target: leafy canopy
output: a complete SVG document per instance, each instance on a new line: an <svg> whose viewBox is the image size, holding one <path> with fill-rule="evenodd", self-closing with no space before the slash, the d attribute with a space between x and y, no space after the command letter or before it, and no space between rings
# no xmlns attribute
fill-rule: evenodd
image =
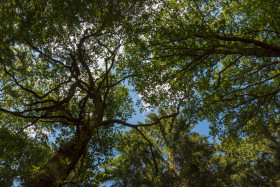
<svg viewBox="0 0 280 187"><path fill-rule="evenodd" d="M10 186L15 179L29 186L47 185L58 186L73 183L85 185L118 177L115 181L124 184L154 184L167 179L174 184L198 184L199 180L210 172L212 176L199 181L205 183L211 182L223 185L276 184L280 180L275 170L279 165L279 91L279 58L280 54L279 37L279 3L274 0L261 1L253 0L249 2L244 0L152 1L72 0L67 2L47 0L37 1L5 0L0 2L0 39L0 127L1 141L6 152L1 155L1 176L7 176L0 181ZM127 83L141 96L141 103L155 108L160 107L167 111L158 109L159 116L150 116L146 124L130 124L126 121L133 115L136 104L130 96L130 88ZM190 126L206 118L211 123L212 135L218 135L221 141L221 146L212 145L204 138L194 133L190 133ZM99 167L114 155L114 150L118 150L121 155L107 163L107 167L115 166L104 173ZM134 128L130 131L122 131L120 125ZM248 169L251 178L243 172ZM265 167L272 168L270 172L265 171ZM256 137L264 140L255 141ZM181 117L175 117L181 112ZM242 175L236 176L239 171ZM35 134L33 139L31 132Z"/></svg>

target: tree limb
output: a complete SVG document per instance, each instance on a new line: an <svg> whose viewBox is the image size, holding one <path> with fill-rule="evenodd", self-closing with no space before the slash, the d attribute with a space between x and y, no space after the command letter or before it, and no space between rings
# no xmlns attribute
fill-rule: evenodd
<svg viewBox="0 0 280 187"><path fill-rule="evenodd" d="M160 121L160 120L168 118L175 117L180 113L178 112L176 113L162 117L157 119L155 122L147 124L142 124L134 125L121 120L115 119L104 121L100 124L100 126L105 125L110 125L114 123L121 124L121 125L133 128L142 127L146 127L158 124Z"/></svg>

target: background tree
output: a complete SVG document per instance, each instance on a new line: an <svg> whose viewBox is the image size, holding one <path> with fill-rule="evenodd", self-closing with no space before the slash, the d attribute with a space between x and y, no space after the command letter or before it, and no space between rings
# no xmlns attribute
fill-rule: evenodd
<svg viewBox="0 0 280 187"><path fill-rule="evenodd" d="M104 170L97 175L96 180L96 184L106 183L112 186L211 186L279 186L279 161L278 157L279 151L279 144L274 141L277 134L271 132L279 132L270 128L270 132L260 133L256 136L248 136L236 141L234 136L221 138L221 143L210 143L206 137L191 131L193 127L186 116L180 115L179 117L171 119L164 119L157 125L149 127L141 128L142 132L145 136L142 136L134 129L127 131L119 136L120 142L116 147L117 151L116 153L117 157L111 159L102 166ZM160 110L158 115L152 114L148 114L147 123L166 115L166 111ZM263 134L267 134L266 138ZM270 134L274 134L268 138Z"/></svg>
<svg viewBox="0 0 280 187"><path fill-rule="evenodd" d="M191 132L192 127L188 121L187 116L181 115L176 118L162 119L159 125L155 125L150 127L141 128L142 132L145 136L141 136L135 129L128 131L119 138L123 141L117 148L118 153L116 153L121 155L111 160L105 166L105 170L99 176L99 182L111 181L112 186L170 186L196 186L213 185L218 184L213 169L214 163L211 163L212 158L215 154L215 146L210 144L206 137L201 136L195 132ZM162 117L167 115L167 111L160 110L159 115L149 114L146 123L150 123Z"/></svg>
<svg viewBox="0 0 280 187"><path fill-rule="evenodd" d="M243 137L241 140L237 141L232 137L227 137L222 140L223 143L217 147L219 154L212 159L217 160L217 168L216 168L219 180L223 182L224 185L245 186L278 186L280 181L279 180L279 159L278 155L279 153L279 149L276 143L270 138L263 136L264 133L259 133L257 137L255 136L251 136Z"/></svg>

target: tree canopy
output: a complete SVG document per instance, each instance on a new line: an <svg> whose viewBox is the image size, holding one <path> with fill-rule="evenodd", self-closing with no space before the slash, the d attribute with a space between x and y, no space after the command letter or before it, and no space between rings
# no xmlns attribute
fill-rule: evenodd
<svg viewBox="0 0 280 187"><path fill-rule="evenodd" d="M260 1L230 0L166 0L162 1L152 0L77 0L65 1L43 0L38 1L4 0L0 2L0 39L0 138L3 151L0 155L0 171L1 183L7 187L15 183L26 186L100 185L104 182L110 181L110 185L131 186L203 186L207 185L222 186L279 185L280 152L279 131L279 69L280 43L279 23L280 3L275 0ZM191 131L193 127L202 120L208 120L212 135L220 140L211 144L207 138ZM145 123L130 124L128 121L138 110L143 111L154 108L154 113L148 114ZM138 101L131 97L132 90L141 96Z"/></svg>

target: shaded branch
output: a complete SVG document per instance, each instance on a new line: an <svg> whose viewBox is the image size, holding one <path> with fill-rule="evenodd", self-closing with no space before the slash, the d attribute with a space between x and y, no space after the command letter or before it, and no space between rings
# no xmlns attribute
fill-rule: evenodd
<svg viewBox="0 0 280 187"><path fill-rule="evenodd" d="M87 35L86 35L88 30L85 31L84 35L80 40L79 44L77 45L78 53L78 57L82 66L84 67L89 77L90 87L90 88L94 88L94 80L91 72L88 65L87 64L84 59L82 47L86 40L92 37L96 37L101 36L105 34L108 34L106 33L100 33L101 31L104 26L104 24L103 23L99 30L94 33Z"/></svg>
<svg viewBox="0 0 280 187"><path fill-rule="evenodd" d="M64 67L70 69L70 67L66 65L62 62L53 58L50 56L46 54L42 51L40 50L32 44L27 40L25 38L25 42L34 50L40 54L46 57L52 61L60 64Z"/></svg>
<svg viewBox="0 0 280 187"><path fill-rule="evenodd" d="M52 89L42 96L38 95L37 93L32 90L27 88L20 84L19 83L15 77L7 70L5 66L4 65L3 69L5 72L7 74L12 78L17 86L19 86L19 87L27 92L28 92L35 96L36 98L41 99L45 98L46 97L52 92L57 90L63 85L67 83L71 82L71 78L70 78L66 81L63 82L59 84L54 88ZM29 104L32 105L34 104Z"/></svg>
<svg viewBox="0 0 280 187"><path fill-rule="evenodd" d="M38 116L24 115L20 112L12 111L2 108L0 108L0 112L2 112L13 115L17 117L20 117L26 119L39 119L37 118L42 119L66 119L68 121L72 121L72 122L76 120L73 120L66 116L49 116L51 115L43 116L45 115Z"/></svg>
<svg viewBox="0 0 280 187"><path fill-rule="evenodd" d="M243 88L237 89L227 93L221 96L222 98L228 95L238 92L243 91L251 87L259 85L264 83L279 76L280 76L280 73L279 73L275 75L259 82L254 83L256 84L251 84Z"/></svg>
<svg viewBox="0 0 280 187"><path fill-rule="evenodd" d="M140 75L134 75L136 74L132 75L128 75L122 78L114 83L110 85L107 86L110 88L111 88L119 84L125 80L129 78L136 77Z"/></svg>
<svg viewBox="0 0 280 187"><path fill-rule="evenodd" d="M178 112L176 112L176 113L162 117L157 119L155 122L147 124L142 124L134 125L121 120L116 119L104 121L100 124L100 126L105 125L109 125L114 123L121 124L121 125L133 128L142 127L146 127L158 124L160 121L160 120L168 118L175 117L180 113Z"/></svg>
<svg viewBox="0 0 280 187"><path fill-rule="evenodd" d="M214 38L219 39L225 41L234 41L246 43L252 44L256 46L260 47L264 49L268 49L276 52L280 57L280 47L270 44L260 41L252 39L240 37L232 36L228 36L212 35L208 35L197 34L193 35L202 38L208 39L210 38Z"/></svg>
<svg viewBox="0 0 280 187"><path fill-rule="evenodd" d="M36 119L30 124L20 129L16 134L18 134L22 132L29 127L30 127L36 124L40 119L41 118L38 118Z"/></svg>
<svg viewBox="0 0 280 187"><path fill-rule="evenodd" d="M221 74L225 71L230 67L235 64L238 60L242 58L242 56L239 57L233 61L233 62L226 66L223 70L219 71L218 75L219 77L218 78L218 82L216 88L217 89L220 85Z"/></svg>
<svg viewBox="0 0 280 187"><path fill-rule="evenodd" d="M66 180L64 181L61 183L60 182L60 186L67 185L68 184L72 184L76 186L81 186L79 185L78 184L74 182L69 180Z"/></svg>
<svg viewBox="0 0 280 187"><path fill-rule="evenodd" d="M106 47L106 49L107 49L110 51L111 55L111 56L105 59L105 65L106 71L103 77L103 78L98 85L97 91L98 89L99 91L101 87L105 80L106 80L106 81L107 87L109 83L108 76L109 78L109 74L114 66L115 62L115 59L117 51L121 45L120 43L118 46L113 50L115 51L111 51L110 48L109 50L108 47L103 44L101 45ZM108 60L110 60L111 58L111 64L108 68ZM101 43L100 41L99 43Z"/></svg>
<svg viewBox="0 0 280 187"><path fill-rule="evenodd" d="M59 107L68 102L69 102L74 95L76 90L77 85L77 81L76 83L72 84L70 88L67 96L62 100L55 103L54 105L42 107L40 108L33 108L25 110L24 110L18 113L24 113L32 111L36 111L51 110L59 108Z"/></svg>
<svg viewBox="0 0 280 187"><path fill-rule="evenodd" d="M137 128L135 128L141 135L146 141L148 141L150 148L150 149L152 156L155 168L155 169L158 174L158 168L155 157L154 153L152 149L153 145L151 141Z"/></svg>
<svg viewBox="0 0 280 187"><path fill-rule="evenodd" d="M79 120L81 120L84 116L85 107L87 102L89 98L89 97L88 93L83 99L82 98L78 104L78 108L80 109L79 116Z"/></svg>

